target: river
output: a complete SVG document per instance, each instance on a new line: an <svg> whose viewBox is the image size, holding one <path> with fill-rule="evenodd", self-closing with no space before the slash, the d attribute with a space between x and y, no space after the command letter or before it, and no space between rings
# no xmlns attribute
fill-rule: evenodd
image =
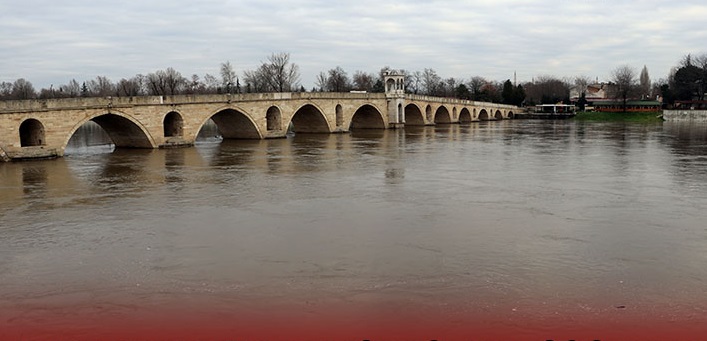
<svg viewBox="0 0 707 341"><path fill-rule="evenodd" d="M85 340L134 339L270 340L281 339L415 340L496 339L602 339L688 337L707 334L707 125L666 122L659 124L589 123L570 121L517 120L328 135L300 135L265 141L221 141L207 131L194 148L154 150L116 150L105 144L103 133L90 126L74 136L65 158L0 164L0 339Z"/></svg>

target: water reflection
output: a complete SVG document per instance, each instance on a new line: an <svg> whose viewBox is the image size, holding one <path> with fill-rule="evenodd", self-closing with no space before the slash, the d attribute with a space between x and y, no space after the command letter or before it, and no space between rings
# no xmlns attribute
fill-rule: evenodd
<svg viewBox="0 0 707 341"><path fill-rule="evenodd" d="M164 307L189 309L219 321L241 314L268 315L274 311L306 312L308 318L325 319L334 311L362 313L373 311L439 313L443 320L465 324L482 319L506 328L520 328L528 319L566 323L599 316L684 320L707 307L702 300L707 282L704 221L707 217L707 129L699 125L588 124L569 121L534 121L530 120L356 132L349 134L296 134L280 140L221 140L208 133L192 148L153 150L115 150L109 153L76 152L57 160L0 164L0 284L0 330L27 315L34 322L51 319L54 312L90 312L95 301L76 299L76 294L100 298L106 314L122 318L146 311L159 314ZM30 308L45 299L54 309L41 311ZM629 306L624 315L615 315L617 305Z"/></svg>
<svg viewBox="0 0 707 341"><path fill-rule="evenodd" d="M114 148L112 141L108 135L99 125L92 121L89 121L78 128L67 144L65 155L80 154L87 154L104 153L112 151Z"/></svg>

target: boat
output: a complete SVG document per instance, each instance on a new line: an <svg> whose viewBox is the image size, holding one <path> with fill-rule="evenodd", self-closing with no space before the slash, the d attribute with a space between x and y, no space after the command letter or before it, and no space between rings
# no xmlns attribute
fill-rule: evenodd
<svg viewBox="0 0 707 341"><path fill-rule="evenodd" d="M531 107L528 114L528 118L549 119L560 119L571 118L576 116L576 106L569 104L543 104Z"/></svg>

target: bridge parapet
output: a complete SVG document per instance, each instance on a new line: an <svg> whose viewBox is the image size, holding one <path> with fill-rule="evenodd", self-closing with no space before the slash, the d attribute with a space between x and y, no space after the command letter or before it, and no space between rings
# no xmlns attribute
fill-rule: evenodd
<svg viewBox="0 0 707 341"><path fill-rule="evenodd" d="M107 97L90 97L20 100L0 101L0 113L13 113L34 112L56 110L66 110L141 106L215 103L251 102L268 101L291 100L363 100L385 99L385 93L345 93L323 92L297 92L295 93L264 93L242 94L210 94L204 95L200 94L186 95L162 96Z"/></svg>
<svg viewBox="0 0 707 341"><path fill-rule="evenodd" d="M410 94L406 94L406 99L412 101L431 102L438 103L453 104L467 106L494 108L512 110L518 110L518 107L511 105L495 103L487 102L482 102L467 100L452 98L430 96L424 95Z"/></svg>

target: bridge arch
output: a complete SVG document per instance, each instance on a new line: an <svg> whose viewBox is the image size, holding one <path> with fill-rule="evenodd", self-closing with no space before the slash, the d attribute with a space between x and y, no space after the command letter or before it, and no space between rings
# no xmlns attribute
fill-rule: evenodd
<svg viewBox="0 0 707 341"><path fill-rule="evenodd" d="M294 133L330 133L328 121L321 110L312 104L305 104L296 111L295 112L291 119Z"/></svg>
<svg viewBox="0 0 707 341"><path fill-rule="evenodd" d="M462 123L468 123L472 122L472 118L471 114L467 108L462 108L462 109L459 114L459 122Z"/></svg>
<svg viewBox="0 0 707 341"><path fill-rule="evenodd" d="M435 124L448 124L452 122L451 119L448 109L444 106L440 106L435 112L434 121Z"/></svg>
<svg viewBox="0 0 707 341"><path fill-rule="evenodd" d="M494 118L497 120L501 120L503 119L503 115L501 111L499 110L497 110L494 115Z"/></svg>
<svg viewBox="0 0 707 341"><path fill-rule="evenodd" d="M181 114L175 111L171 111L164 117L163 122L164 137L183 137L183 118Z"/></svg>
<svg viewBox="0 0 707 341"><path fill-rule="evenodd" d="M407 104L404 110L405 114L405 125L416 125L421 126L425 125L425 120L423 115L419 107L415 104Z"/></svg>
<svg viewBox="0 0 707 341"><path fill-rule="evenodd" d="M266 131L278 131L282 130L282 117L280 109L276 106L271 106L266 113Z"/></svg>
<svg viewBox="0 0 707 341"><path fill-rule="evenodd" d="M509 111L507 115L508 120L509 119L513 119L514 118L514 114L513 111Z"/></svg>
<svg viewBox="0 0 707 341"><path fill-rule="evenodd" d="M156 148L157 146L153 138L146 128L137 120L128 114L114 110L108 112L98 112L77 123L71 130L61 147L64 151L71 137L75 134L78 129L89 121L92 121L100 126L110 139L116 148Z"/></svg>
<svg viewBox="0 0 707 341"><path fill-rule="evenodd" d="M225 139L261 139L262 137L260 132L257 126L250 116L238 109L230 107L226 107L219 110L205 119L196 133L201 130L210 118L216 124L220 135Z"/></svg>
<svg viewBox="0 0 707 341"><path fill-rule="evenodd" d="M37 146L41 146L46 144L45 134L45 130L44 126L40 121L36 119L31 118L26 120L21 123L19 128L20 142L21 147Z"/></svg>
<svg viewBox="0 0 707 341"><path fill-rule="evenodd" d="M370 104L365 104L357 109L353 114L351 122L350 129L385 129L385 122L382 114L377 108Z"/></svg>
<svg viewBox="0 0 707 341"><path fill-rule="evenodd" d="M489 115L486 109L481 109L478 116L478 119L482 121L487 121L490 119L489 116Z"/></svg>

